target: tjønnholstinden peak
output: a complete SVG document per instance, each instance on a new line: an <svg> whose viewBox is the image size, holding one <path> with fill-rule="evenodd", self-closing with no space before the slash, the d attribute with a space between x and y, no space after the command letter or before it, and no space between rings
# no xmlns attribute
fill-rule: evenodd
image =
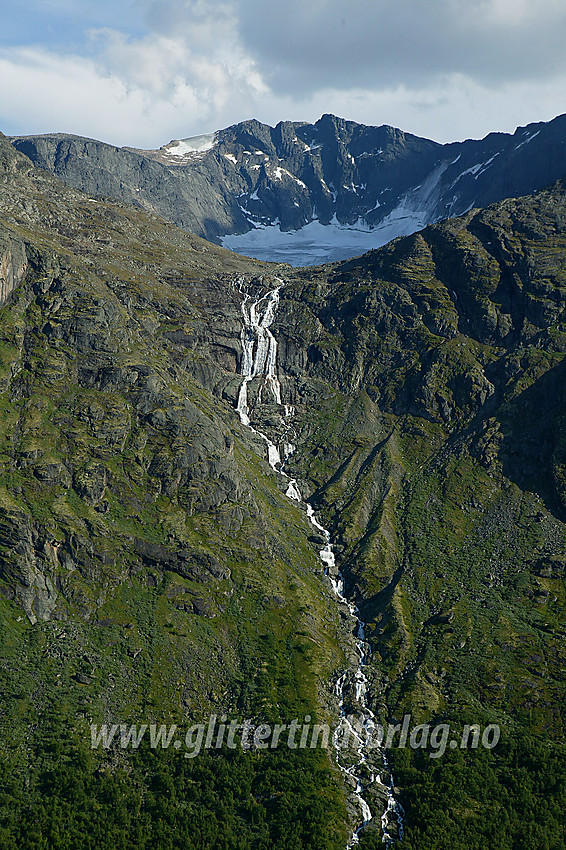
<svg viewBox="0 0 566 850"><path fill-rule="evenodd" d="M373 816L359 834L360 848L382 847L380 814L392 797L402 804L404 833L398 850L492 846L503 849L564 844L565 483L563 362L566 349L566 193L563 183L437 224L351 261L301 271L235 256L138 208L86 195L62 184L0 138L0 243L3 297L0 351L0 575L2 623L2 794L0 826L6 847L30 848L47 841L97 847L279 848L342 849L361 819L357 788ZM191 761L169 750L90 749L90 723L176 723L183 728L212 714L278 723L297 718L337 719L341 710L356 715L368 709L383 723L439 724L459 740L465 724L499 724L503 733L496 749L448 747L440 758L425 744L387 750L395 788L371 781L374 762L357 763L349 785L332 766L332 750L208 750ZM278 289L278 305L269 319L264 369L245 368L249 306ZM334 597L338 569L358 618ZM288 490L291 480L318 520L318 530ZM285 459L283 476L273 469L271 446ZM360 671L359 623L368 654ZM243 380L246 414L256 433L241 420ZM336 563L318 558L329 543Z"/></svg>
<svg viewBox="0 0 566 850"><path fill-rule="evenodd" d="M491 133L483 139L441 145L388 126L372 127L326 115L313 124L283 121L273 128L252 119L210 134L170 142L155 152L118 148L97 141L61 134L12 138L13 144L30 158L71 185L93 195L119 199L153 211L192 232L244 254L266 260L308 265L352 257L418 230L430 223L509 197L521 196L546 186L566 173L566 116L520 128L513 134Z"/></svg>

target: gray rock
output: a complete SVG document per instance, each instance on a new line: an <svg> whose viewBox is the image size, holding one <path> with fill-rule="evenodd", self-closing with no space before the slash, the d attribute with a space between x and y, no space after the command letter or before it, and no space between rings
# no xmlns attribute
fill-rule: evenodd
<svg viewBox="0 0 566 850"><path fill-rule="evenodd" d="M28 261L24 245L1 230L0 231L0 307L5 304L14 290L22 281L26 273L28 266Z"/></svg>
<svg viewBox="0 0 566 850"><path fill-rule="evenodd" d="M34 547L32 522L30 516L24 512L15 510L10 511L2 508L0 512L0 578L7 582L15 597L21 604L32 624L40 620L45 621L50 619L55 609L57 601L57 592L51 577L43 570L47 568L47 563L42 559Z"/></svg>
<svg viewBox="0 0 566 850"><path fill-rule="evenodd" d="M563 176L566 116L520 128L513 134L493 133L482 139L442 145L386 125L374 128L326 114L314 124L302 122L281 122L273 128L252 119L217 132L210 149L200 153L175 156L173 142L156 151L120 148L94 140L60 133L12 138L12 144L37 165L55 174L69 185L93 195L117 199L156 213L189 231L214 241L227 234L247 232L255 226L279 221L282 230L296 230L316 218L325 225L334 219L352 225L361 217L371 226L379 226L396 207L405 204L428 223L465 213L471 206L484 207L500 199L528 194ZM553 307L532 301L529 314L534 323L548 322ZM431 316L429 327L441 335L454 335L451 321ZM218 351L219 363L232 354ZM408 216L409 229L400 227L399 235L412 231Z"/></svg>

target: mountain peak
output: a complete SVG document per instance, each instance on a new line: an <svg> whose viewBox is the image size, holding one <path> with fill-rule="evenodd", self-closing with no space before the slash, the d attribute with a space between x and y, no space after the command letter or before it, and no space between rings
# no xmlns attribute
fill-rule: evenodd
<svg viewBox="0 0 566 850"><path fill-rule="evenodd" d="M549 184L565 173L566 116L516 129L515 134L493 133L484 138L443 145L411 134L390 125L370 126L325 113L315 123L282 121L273 127L252 118L213 133L173 140L154 151L119 149L103 143L60 134L12 139L13 144L36 163L89 194L113 197L153 211L190 231L242 253L262 259L288 261L300 265L352 257L439 220L461 214L473 207L483 207L500 199L526 194Z"/></svg>

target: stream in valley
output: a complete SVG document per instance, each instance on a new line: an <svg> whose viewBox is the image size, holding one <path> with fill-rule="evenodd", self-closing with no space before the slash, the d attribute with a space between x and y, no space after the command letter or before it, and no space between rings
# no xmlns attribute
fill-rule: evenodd
<svg viewBox="0 0 566 850"><path fill-rule="evenodd" d="M339 724L332 737L336 760L351 790L353 804L361 820L351 835L347 847L351 848L359 842L359 833L374 817L367 799L367 788L377 787L386 807L381 817L381 833L386 844L390 845L403 834L403 810L395 796L393 779L389 770L385 753L379 748L380 768L373 767L375 748L369 754L367 746L367 731L377 727L378 722L367 701L368 679L365 670L369 657L369 647L365 639L365 626L357 606L345 594L344 578L337 569L330 534L318 521L312 506L303 500L298 483L285 472L285 463L296 448L290 441L283 442L283 458L279 447L265 434L251 425L248 386L253 379L261 381L260 392L267 388L276 404L284 409L283 418L289 433L294 412L294 407L282 403L280 383L277 374L277 342L270 328L275 319L283 283L258 298L248 293L241 279L238 288L242 298L243 327L241 333L242 355L241 382L236 407L241 421L266 443L267 459L273 470L285 480L287 497L305 506L308 519L325 542L319 553L325 573L330 580L337 601L347 607L350 615L356 622L354 633L357 661L354 668L346 670L336 681L335 691L340 713ZM350 741L345 747L344 739Z"/></svg>

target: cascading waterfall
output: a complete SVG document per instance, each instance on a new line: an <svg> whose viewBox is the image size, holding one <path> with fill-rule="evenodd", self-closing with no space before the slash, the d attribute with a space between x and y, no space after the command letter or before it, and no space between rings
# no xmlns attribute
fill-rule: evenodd
<svg viewBox="0 0 566 850"><path fill-rule="evenodd" d="M389 772L385 754L380 750L384 773L368 771L367 758L359 725L369 727L377 722L374 714L367 704L366 694L368 681L364 670L370 650L365 640L365 623L361 620L357 606L344 595L344 581L337 569L329 531L319 523L311 505L306 502L306 513L314 528L323 536L325 543L319 554L338 601L346 605L352 617L356 619L356 643L358 662L354 673L347 671L340 676L335 687L340 713L340 724L334 735L333 743L339 767L354 787L353 795L362 818L362 823L353 833L347 845L349 849L359 842L359 832L372 818L371 808L363 795L365 789L374 783L380 785L387 801L386 809L381 818L382 835L387 846L394 842L390 830L392 823L396 822L398 837L403 835L403 810L394 795L393 780ZM296 480L290 478L282 467L296 447L285 438L283 462L278 447L264 434L251 425L248 401L248 384L254 379L261 379L270 390L275 402L282 407L281 388L276 369L277 343L270 329L279 303L279 293L283 283L279 281L279 286L255 300L243 288L240 280L239 291L243 297L242 307L243 323L241 338L243 356L241 374L243 379L239 391L236 408L242 422L266 442L269 465L287 480L286 496L302 505L303 500ZM340 739L345 731L354 742L355 757L353 765L342 764ZM355 693L355 699L360 711L358 723L354 725L345 710L346 694L353 682ZM294 408L286 403L284 407L284 420L287 424L286 434L290 432Z"/></svg>
<svg viewBox="0 0 566 850"><path fill-rule="evenodd" d="M368 778L364 780L367 770L367 757L364 749L365 743L362 730L370 731L378 725L374 712L368 707L366 696L368 680L364 671L369 655L369 647L365 640L365 624L361 618L358 607L344 595L344 578L337 570L329 532L318 522L311 506L307 504L307 515L313 525L324 537L326 542L319 554L338 600L347 606L351 616L356 619L356 647L358 655L358 664L353 674L349 671L344 672L336 682L335 691L338 700L340 715L340 724L335 732L333 741L339 767L352 781L355 788L353 794L362 815L362 823L353 833L347 845L348 849L359 842L359 833L373 817L370 807L363 795L364 789L375 784L381 787L386 800L386 808L381 818L382 836L387 847L395 842L390 831L391 825L395 823L398 839L403 837L403 809L395 798L393 781L384 752L380 750L383 771L377 772L370 770ZM345 707L346 695L350 682L354 683L355 699L359 709L355 725L347 715ZM350 765L341 763L343 737L353 740L357 759Z"/></svg>
<svg viewBox="0 0 566 850"><path fill-rule="evenodd" d="M253 302L250 296L240 291L245 297L242 304L243 324L241 339L243 354L241 371L243 379L239 392L236 408L242 422L266 442L268 449L268 461L272 468L277 471L277 465L281 463L281 457L277 446L264 434L251 426L249 415L248 398L248 383L255 378L262 378L271 389L275 402L281 406L281 389L276 372L277 343L269 328L273 321L279 300L280 286Z"/></svg>

